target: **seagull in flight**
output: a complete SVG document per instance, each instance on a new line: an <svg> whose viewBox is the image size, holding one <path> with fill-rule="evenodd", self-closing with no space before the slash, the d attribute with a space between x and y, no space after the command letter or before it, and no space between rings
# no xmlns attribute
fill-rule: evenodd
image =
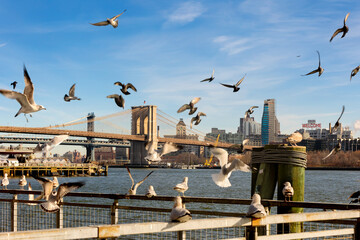
<svg viewBox="0 0 360 240"><path fill-rule="evenodd" d="M118 20L117 18L121 16L123 13L127 11L126 8L123 12L109 19L108 17L106 21L104 21L96 23L91 23L92 25L97 26L105 26L110 24L111 25L115 28L119 27L118 26Z"/></svg>
<svg viewBox="0 0 360 240"><path fill-rule="evenodd" d="M294 190L293 187L292 187L290 182L286 182L285 181L284 186L282 190L282 192L285 198L285 201L289 201L294 194Z"/></svg>
<svg viewBox="0 0 360 240"><path fill-rule="evenodd" d="M28 123L28 120L25 114L29 114L32 117L31 113L36 112L42 110L46 110L46 108L41 105L37 105L34 100L33 95L34 91L34 87L26 68L24 64L24 77L25 85L24 92L22 93L15 91L0 89L0 93L4 95L4 96L8 98L17 100L21 107L17 113L16 113L15 117L16 117L23 112Z"/></svg>
<svg viewBox="0 0 360 240"><path fill-rule="evenodd" d="M255 193L252 197L252 201L250 206L249 206L247 214L246 214L248 217L261 218L265 217L267 214L264 207L261 203L261 198L259 194Z"/></svg>
<svg viewBox="0 0 360 240"><path fill-rule="evenodd" d="M339 126L340 126L340 122L339 122L344 112L345 108L345 106L343 105L341 114L340 115L338 119L334 125L335 126L331 129L331 133L332 133L337 131Z"/></svg>
<svg viewBox="0 0 360 240"><path fill-rule="evenodd" d="M257 108L259 107L257 106L254 106L250 107L245 113L245 117L244 115L245 122L249 117L250 119L250 115L255 111L252 109Z"/></svg>
<svg viewBox="0 0 360 240"><path fill-rule="evenodd" d="M42 144L43 145L37 145L34 150L34 153L41 152L42 152L43 156L43 157L47 158L51 150L60 144L64 141L70 136L68 135L57 135L59 136L55 136L50 142Z"/></svg>
<svg viewBox="0 0 360 240"><path fill-rule="evenodd" d="M182 222L180 223L186 222L192 219L191 213L183 206L182 202L182 198L180 196L176 196L174 201L174 205L171 212L170 217L171 221L174 222Z"/></svg>
<svg viewBox="0 0 360 240"><path fill-rule="evenodd" d="M12 82L10 85L14 86L13 87L13 89L15 89L18 82L16 81Z"/></svg>
<svg viewBox="0 0 360 240"><path fill-rule="evenodd" d="M123 94L128 95L131 93L129 91L128 93L128 88L129 88L135 91L136 93L137 91L137 89L130 83L125 84L127 85L120 83L122 82L115 82L114 85L122 86L121 87L121 89L120 89Z"/></svg>
<svg viewBox="0 0 360 240"><path fill-rule="evenodd" d="M229 180L229 178L233 170L239 170L245 172L251 172L251 168L249 166L239 159L235 159L230 163L228 163L228 152L222 148L210 147L210 152L217 158L218 158L221 168L220 172L216 174L212 174L212 178L215 183L219 186L224 188L232 186Z"/></svg>
<svg viewBox="0 0 360 240"><path fill-rule="evenodd" d="M191 100L189 104L185 104L180 107L177 112L178 113L180 113L188 109L190 109L189 114L190 115L191 115L196 112L197 108L197 107L193 106L198 102L199 102L201 98L199 97L195 97L195 98Z"/></svg>
<svg viewBox="0 0 360 240"><path fill-rule="evenodd" d="M126 195L136 195L137 188L151 175L154 171L151 171L144 179L139 182L135 184L129 168L126 165L126 168L128 172L130 178L132 182L132 186L131 187L128 191L128 194Z"/></svg>
<svg viewBox="0 0 360 240"><path fill-rule="evenodd" d="M156 151L157 145L157 143L153 141L151 141L146 143L145 148L147 151L147 155L144 159L150 162L159 162L162 160L161 158L163 155L183 149L183 146L181 146L171 142L165 142L165 143L162 148L161 152Z"/></svg>
<svg viewBox="0 0 360 240"><path fill-rule="evenodd" d="M125 103L125 101L123 97L121 96L123 95L113 94L112 95L108 95L107 98L112 98L116 101L115 102L119 107L124 109Z"/></svg>
<svg viewBox="0 0 360 240"><path fill-rule="evenodd" d="M201 82L205 82L206 81L210 82L214 80L215 79L214 74L214 68L212 74L210 78L206 78L206 79L199 81Z"/></svg>
<svg viewBox="0 0 360 240"><path fill-rule="evenodd" d="M197 125L201 122L201 118L199 117L204 116L206 116L206 114L202 112L198 112L196 116L194 117L192 117L190 124L190 128L192 129L193 123L194 121L196 126Z"/></svg>
<svg viewBox="0 0 360 240"><path fill-rule="evenodd" d="M320 54L319 51L317 51L319 60L319 64L318 68L304 75L301 76L305 76L313 74L317 72L319 73L319 77L320 77L324 70L321 66L320 58Z"/></svg>
<svg viewBox="0 0 360 240"><path fill-rule="evenodd" d="M346 22L348 18L350 13L346 13L348 14L345 16L343 24L344 24L342 28L337 29L333 34L330 40L330 42L332 41L335 36L341 32L343 32L342 36L341 37L341 38L345 37L346 34L349 30L348 25L347 27Z"/></svg>
<svg viewBox="0 0 360 240"><path fill-rule="evenodd" d="M75 85L77 84L73 84L70 89L69 91L69 95L65 94L64 99L66 102L70 102L72 100L81 100L81 99L75 96Z"/></svg>
<svg viewBox="0 0 360 240"><path fill-rule="evenodd" d="M360 65L358 66L352 70L350 78L350 82L352 78L353 77L358 73L360 69Z"/></svg>
<svg viewBox="0 0 360 240"><path fill-rule="evenodd" d="M323 158L322 160L324 160L331 156L331 155L335 155L337 153L341 150L341 139L337 144L328 155Z"/></svg>
<svg viewBox="0 0 360 240"><path fill-rule="evenodd" d="M220 83L222 85L229 88L233 88L233 92L236 92L240 90L239 84L240 85L244 79L246 75L245 73L244 77L243 77L234 85L232 85Z"/></svg>

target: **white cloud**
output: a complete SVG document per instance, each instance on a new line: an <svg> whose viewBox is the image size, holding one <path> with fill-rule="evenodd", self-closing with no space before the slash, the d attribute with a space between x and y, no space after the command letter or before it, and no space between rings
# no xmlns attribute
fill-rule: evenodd
<svg viewBox="0 0 360 240"><path fill-rule="evenodd" d="M1 43L0 46L0 48L6 46L8 44L6 43Z"/></svg>
<svg viewBox="0 0 360 240"><path fill-rule="evenodd" d="M191 22L193 21L203 13L205 12L205 9L201 3L197 2L189 1L190 2L185 2L183 3L174 11L167 17L167 22L170 23L186 24Z"/></svg>
<svg viewBox="0 0 360 240"><path fill-rule="evenodd" d="M220 47L220 51L222 51L228 54L229 55L234 55L242 52L249 49L253 48L253 47L250 43L249 39L245 38L236 38L225 36L220 36L215 38L214 38L213 42L215 43L219 43L221 45Z"/></svg>

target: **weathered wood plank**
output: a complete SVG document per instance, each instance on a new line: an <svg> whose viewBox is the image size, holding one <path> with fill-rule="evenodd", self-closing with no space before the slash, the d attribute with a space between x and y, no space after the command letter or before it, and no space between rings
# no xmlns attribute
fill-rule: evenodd
<svg viewBox="0 0 360 240"><path fill-rule="evenodd" d="M322 237L335 236L339 236L350 235L354 234L354 229L352 228L348 228L344 229L340 229L330 230L308 232L296 233L283 234L266 236L258 236L257 240L285 240L311 238Z"/></svg>

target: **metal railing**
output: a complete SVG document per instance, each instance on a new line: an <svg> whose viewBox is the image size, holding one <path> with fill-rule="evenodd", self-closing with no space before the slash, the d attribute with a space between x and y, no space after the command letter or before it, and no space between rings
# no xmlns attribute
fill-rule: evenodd
<svg viewBox="0 0 360 240"><path fill-rule="evenodd" d="M184 197L184 202L192 214L194 220L184 223L169 223L169 217L172 206L173 197L163 196L157 196L150 199L144 196L129 196L117 194L83 193L69 193L65 200L71 199L73 202L62 202L60 211L56 213L44 213L39 206L33 204L38 202L25 200L28 194L40 194L40 191L13 190L0 190L1 196L6 196L0 199L0 233L0 239L43 239L60 238L75 239L98 238L139 239L278 239L331 239L333 235L338 239L360 239L354 237L360 237L360 205L351 204L296 202L287 202L272 200L262 200L263 205L267 207L287 206L292 207L303 207L310 212L295 214L273 214L258 220L245 217L244 213L252 200L246 199L231 199ZM300 233L292 233L283 229L288 229L288 225L295 223L304 224ZM223 206L229 206L236 211L222 211ZM338 211L323 211L323 209L329 209ZM105 204L98 204L98 202L108 202ZM321 208L320 212L313 211ZM162 207L153 207L155 204Z"/></svg>

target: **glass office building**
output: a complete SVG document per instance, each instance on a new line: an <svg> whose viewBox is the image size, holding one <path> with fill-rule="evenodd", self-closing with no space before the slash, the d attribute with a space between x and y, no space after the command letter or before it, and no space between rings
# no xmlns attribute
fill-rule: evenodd
<svg viewBox="0 0 360 240"><path fill-rule="evenodd" d="M275 99L266 99L268 100L264 100L264 107L261 125L261 131L262 145L265 145L276 141L276 137L280 132L280 125L276 117L275 112Z"/></svg>

